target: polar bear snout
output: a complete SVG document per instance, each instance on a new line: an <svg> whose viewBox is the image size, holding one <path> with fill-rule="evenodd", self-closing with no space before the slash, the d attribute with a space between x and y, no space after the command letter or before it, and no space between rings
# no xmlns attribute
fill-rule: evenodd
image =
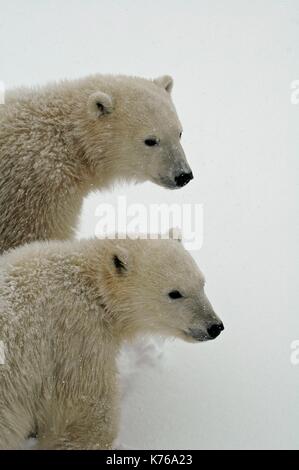
<svg viewBox="0 0 299 470"><path fill-rule="evenodd" d="M224 330L224 326L222 322L218 323L216 323L211 325L207 330L208 333L211 339L214 339L219 336L222 331Z"/></svg>
<svg viewBox="0 0 299 470"><path fill-rule="evenodd" d="M177 176L175 178L175 182L177 187L182 187L186 185L194 178L193 175L192 171L191 171L187 173L185 172L181 173Z"/></svg>
<svg viewBox="0 0 299 470"><path fill-rule="evenodd" d="M189 328L188 335L189 336L190 335L191 336L193 340L201 342L206 341L212 340L218 337L224 329L224 325L221 321L220 322L211 324L204 332L202 328Z"/></svg>
<svg viewBox="0 0 299 470"><path fill-rule="evenodd" d="M175 165L170 175L164 176L160 172L159 179L153 178L152 177L153 181L160 185L169 189L178 189L183 187L187 185L190 181L194 179L193 173L191 169L187 163L184 164L184 168L182 168L181 162L179 165Z"/></svg>

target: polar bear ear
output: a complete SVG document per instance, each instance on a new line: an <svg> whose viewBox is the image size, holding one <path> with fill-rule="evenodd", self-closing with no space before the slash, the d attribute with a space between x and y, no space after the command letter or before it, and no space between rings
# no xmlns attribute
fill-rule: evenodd
<svg viewBox="0 0 299 470"><path fill-rule="evenodd" d="M174 82L172 77L168 75L165 75L154 79L154 83L163 88L169 93L173 92L172 91Z"/></svg>
<svg viewBox="0 0 299 470"><path fill-rule="evenodd" d="M88 110L90 115L95 118L98 118L103 115L111 113L113 110L113 104L111 96L103 92L94 92L96 93L91 94L88 99Z"/></svg>
<svg viewBox="0 0 299 470"><path fill-rule="evenodd" d="M123 248L118 246L113 254L112 259L114 267L114 268L118 274L122 274L128 271L128 251Z"/></svg>
<svg viewBox="0 0 299 470"><path fill-rule="evenodd" d="M177 227L174 227L170 229L169 232L168 237L169 235L169 239L174 240L178 240L176 241L182 242L182 233L181 229Z"/></svg>

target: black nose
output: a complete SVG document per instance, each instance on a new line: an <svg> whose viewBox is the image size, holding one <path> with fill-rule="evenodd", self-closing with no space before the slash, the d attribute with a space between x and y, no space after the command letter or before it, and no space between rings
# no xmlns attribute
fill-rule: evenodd
<svg viewBox="0 0 299 470"><path fill-rule="evenodd" d="M221 323L217 324L214 324L207 329L208 333L211 338L214 339L220 335L221 331L225 330L224 329L224 325Z"/></svg>
<svg viewBox="0 0 299 470"><path fill-rule="evenodd" d="M189 183L189 181L193 179L193 173L191 172L189 173L182 173L178 176L175 177L175 181L177 186L180 187L182 187Z"/></svg>

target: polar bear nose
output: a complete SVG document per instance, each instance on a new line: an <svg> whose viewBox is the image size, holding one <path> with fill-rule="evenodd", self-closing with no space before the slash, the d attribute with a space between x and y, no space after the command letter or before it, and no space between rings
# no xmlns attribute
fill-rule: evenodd
<svg viewBox="0 0 299 470"><path fill-rule="evenodd" d="M219 336L222 331L224 330L224 326L223 323L217 323L219 324L214 324L207 329L208 333L211 338L214 339Z"/></svg>
<svg viewBox="0 0 299 470"><path fill-rule="evenodd" d="M193 179L193 174L192 172L186 173L184 172L179 175L175 177L175 181L177 186L180 187L182 187L189 183L189 181Z"/></svg>

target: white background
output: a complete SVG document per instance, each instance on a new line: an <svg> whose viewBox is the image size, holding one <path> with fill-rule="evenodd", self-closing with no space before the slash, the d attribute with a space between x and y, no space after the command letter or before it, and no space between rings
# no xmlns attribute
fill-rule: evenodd
<svg viewBox="0 0 299 470"><path fill-rule="evenodd" d="M137 0L0 0L0 78L8 87L46 82L55 79L80 77L94 72L130 74L151 77L166 73L175 77L174 100L184 127L183 143L195 176L194 181L180 191L171 192L150 184L119 188L113 193L92 195L85 203L80 235L93 236L96 222L94 208L102 201L116 203L117 194L127 194L129 202L187 202L204 204L204 243L200 252L192 252L207 277L209 297L226 325L225 333L214 342L201 345L188 345L178 341L166 345L164 361L154 368L145 367L132 381L132 388L124 407L121 441L136 448L299 448L299 366L290 364L291 342L299 338L298 281L298 193L299 105L290 104L290 83L299 77L299 2L295 0L218 0Z"/></svg>

